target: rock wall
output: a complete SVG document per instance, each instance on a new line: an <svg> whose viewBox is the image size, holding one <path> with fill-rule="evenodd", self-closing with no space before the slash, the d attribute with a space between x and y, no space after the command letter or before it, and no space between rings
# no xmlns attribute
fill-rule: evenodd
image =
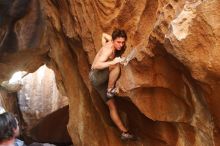
<svg viewBox="0 0 220 146"><path fill-rule="evenodd" d="M10 93L6 90L3 88L1 88L0 91L0 106L4 108L5 110L6 111L14 113L18 118L20 114L18 108L19 110L17 98L17 94L16 92Z"/></svg>
<svg viewBox="0 0 220 146"><path fill-rule="evenodd" d="M37 70L33 73L28 74L21 79L20 82L22 84L22 88L18 92L18 100L19 106L25 125L26 131L28 131L38 124L41 120L41 119L67 105L68 105L68 101L67 97L61 95L58 90L56 85L54 72L50 69L48 68L44 65L45 66L42 66Z"/></svg>
<svg viewBox="0 0 220 146"><path fill-rule="evenodd" d="M9 77L16 69L25 70L32 72L37 69L40 65L45 64L54 70L59 91L69 97L69 119L68 130L74 145L113 145L144 145L201 146L210 146L219 145L219 118L220 114L218 109L219 67L219 25L220 17L218 13L220 2L216 0L130 0L107 1L89 0L84 1L72 0L63 1L53 0L36 1L38 0L27 1L15 0L0 5L9 8L5 10L2 16L0 36L1 40L0 53L0 66L2 70L0 74L0 80L2 81ZM124 28L128 34L126 56L134 47L138 50L134 60L130 62L128 66L122 67L121 76L117 84L120 89L120 96L117 101L123 119L133 132L140 137L140 141L123 143L120 139L118 131L109 118L108 110L92 87L88 79L88 72L95 55L101 46L101 36L103 32L110 34L115 27ZM19 7L23 4L23 9L13 9Z"/></svg>

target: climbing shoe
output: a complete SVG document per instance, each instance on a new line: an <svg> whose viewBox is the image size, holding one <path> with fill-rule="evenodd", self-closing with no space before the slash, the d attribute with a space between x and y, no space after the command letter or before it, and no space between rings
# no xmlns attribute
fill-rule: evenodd
<svg viewBox="0 0 220 146"><path fill-rule="evenodd" d="M114 97L117 93L117 89L115 88L111 89L108 89L107 93L107 97L110 98Z"/></svg>
<svg viewBox="0 0 220 146"><path fill-rule="evenodd" d="M122 140L129 140L136 141L137 139L138 138L134 135L128 132L122 132L121 137Z"/></svg>

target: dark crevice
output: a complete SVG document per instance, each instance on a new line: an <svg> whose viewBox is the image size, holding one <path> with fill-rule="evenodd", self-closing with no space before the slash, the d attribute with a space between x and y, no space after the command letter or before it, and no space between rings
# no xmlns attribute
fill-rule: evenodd
<svg viewBox="0 0 220 146"><path fill-rule="evenodd" d="M15 32L14 31L14 26L17 20L18 20L24 16L27 12L28 10L28 6L30 2L29 0L18 0L11 2L12 1L5 2L8 0L4 0L0 3L4 6L2 7L7 6L8 8L8 10L6 10L2 11L7 13L2 15L4 16L0 16L2 19L3 17L2 23L4 23L3 21L5 17L4 15L6 15L8 16L7 21L5 24L7 27L6 32L3 39L0 44L0 53L6 52L11 53L17 51L18 47L17 37Z"/></svg>
<svg viewBox="0 0 220 146"><path fill-rule="evenodd" d="M41 120L37 125L30 130L31 137L29 136L24 136L24 138L28 145L29 144L34 142L45 143L49 143L54 144L58 146L65 146L73 144L67 130L67 126L69 118L69 106L66 106L48 115L42 119Z"/></svg>

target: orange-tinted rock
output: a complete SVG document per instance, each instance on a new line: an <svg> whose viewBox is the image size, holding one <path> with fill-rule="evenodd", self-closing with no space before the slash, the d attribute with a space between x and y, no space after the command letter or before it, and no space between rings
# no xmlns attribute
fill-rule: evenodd
<svg viewBox="0 0 220 146"><path fill-rule="evenodd" d="M68 133L67 131L67 127L66 126L68 122L68 106L64 106L66 107L61 108L45 117L36 125L34 127L31 131L32 137L35 141L55 143L61 144L65 144L67 145L72 143Z"/></svg>
<svg viewBox="0 0 220 146"><path fill-rule="evenodd" d="M103 1L92 0L88 1L78 1L74 0L62 1L51 0L40 1L32 0L24 7L28 11L12 23L6 23L2 27L0 32L1 44L8 44L4 37L7 31L15 37L10 37L11 42L18 42L0 48L1 52L0 65L1 69L0 76L1 81L5 80L17 69L32 72L44 63L54 70L58 87L61 93L69 97L69 118L68 131L75 145L113 145L148 145L207 146L218 145L220 111L218 107L219 72L219 14L220 2L216 0L205 1L199 0L194 1L172 0ZM136 142L123 143L119 138L117 129L111 122L105 105L91 86L88 77L90 66L96 53L101 46L101 37L103 32L110 34L115 27L124 28L128 34L127 49L125 54L129 53L132 48L137 48L136 58L130 62L128 66L122 67L121 76L117 84L121 91L119 95L124 97L117 99L123 119L128 122L129 127L142 139ZM5 51L11 46L10 51Z"/></svg>

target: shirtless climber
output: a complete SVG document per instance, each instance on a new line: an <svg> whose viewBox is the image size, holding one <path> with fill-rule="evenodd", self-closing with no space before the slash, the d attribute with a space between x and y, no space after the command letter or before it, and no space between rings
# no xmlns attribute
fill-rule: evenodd
<svg viewBox="0 0 220 146"><path fill-rule="evenodd" d="M100 49L96 55L92 65L91 70L89 74L90 79L94 87L100 95L106 104L107 104L110 111L110 116L113 121L119 129L121 132L121 139L124 140L128 140L130 139L135 141L136 137L128 131L128 130L124 125L121 120L115 103L114 97L116 93L116 91L115 84L119 76L120 72L120 63L124 61L124 58L121 58L121 54L122 54L125 48L125 43L127 39L127 36L124 30L119 29L115 29L117 30L114 30L111 37L111 41L110 38L107 38L108 42Z"/></svg>

